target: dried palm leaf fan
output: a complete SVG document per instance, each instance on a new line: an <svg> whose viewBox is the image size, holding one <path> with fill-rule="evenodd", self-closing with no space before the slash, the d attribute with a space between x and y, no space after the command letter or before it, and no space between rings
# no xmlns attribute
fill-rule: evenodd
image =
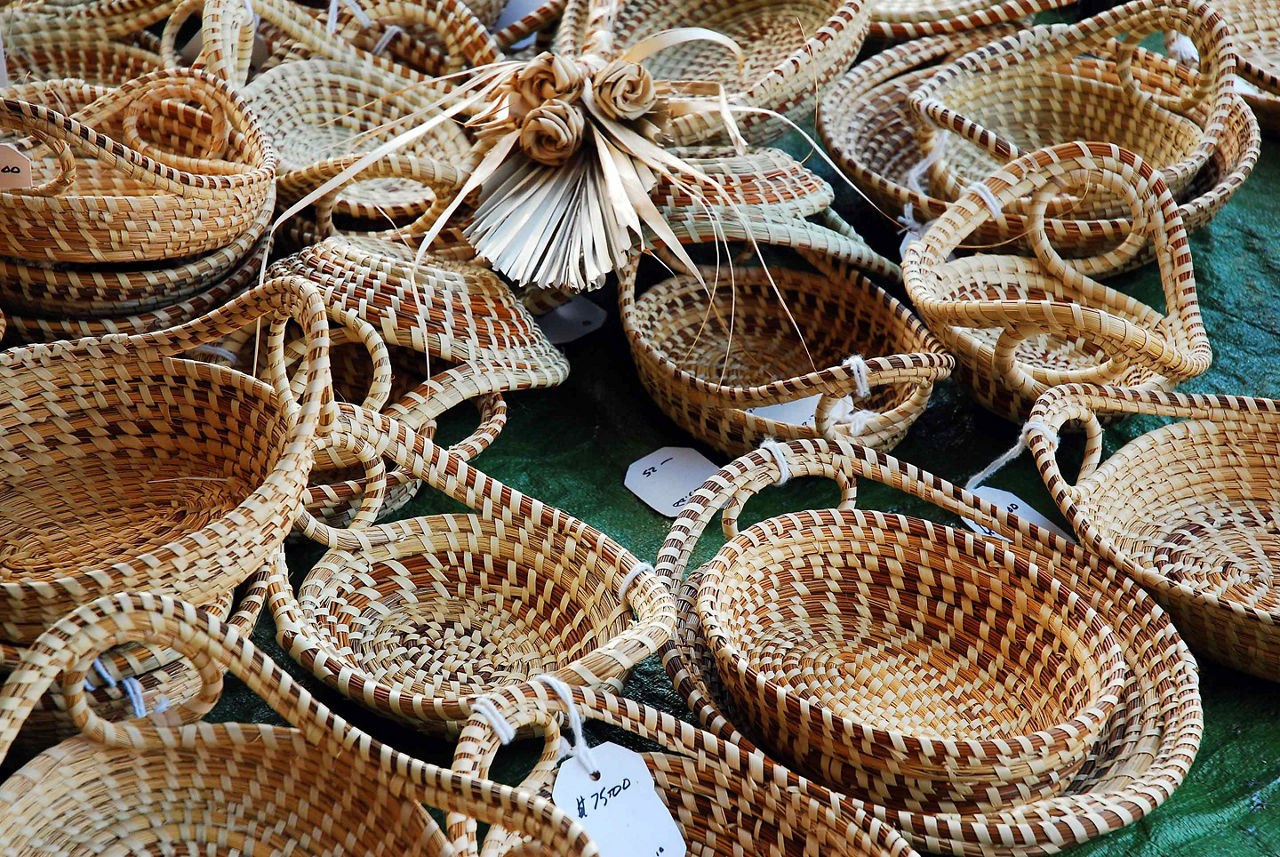
<svg viewBox="0 0 1280 857"><path fill-rule="evenodd" d="M1212 359L1211 348L1201 320L1189 247L1178 211L1161 176L1136 154L1104 143L1069 143L1033 152L1004 167L962 196L907 251L902 268L907 291L928 327L956 358L980 402L994 413L1021 421L1041 393L1057 384L1080 381L1107 382L1163 390L1206 371ZM1042 225L1048 197L1093 184L1129 201L1134 228L1117 247L1096 256L1066 260L1052 247ZM1029 237L1035 257L983 253L947 261L993 212L1017 198L1029 199ZM1164 313L1092 279L1094 272L1113 270L1148 242L1152 243L1166 302Z"/></svg>
<svg viewBox="0 0 1280 857"><path fill-rule="evenodd" d="M1074 140L1106 141L1132 151L1157 168L1172 193L1181 195L1217 148L1234 95L1232 84L1237 59L1227 25L1208 3L1165 0L1134 0L1076 24L1038 26L980 48L943 67L911 93L908 101L921 119L919 134L928 169L929 188L936 197L954 199L1000 165L1032 150ZM1184 33L1201 50L1201 69L1194 88L1170 96L1142 87L1134 71L1137 43L1144 35L1168 29ZM1123 194L1097 194L1087 197L1065 194L1045 198L1049 215L1110 219L1128 212ZM1084 54L1108 57L1116 63L1120 86L1060 72L1060 65ZM1187 114L1201 104L1207 115L1202 126ZM1012 200L1014 210L1026 212L1024 201Z"/></svg>
<svg viewBox="0 0 1280 857"><path fill-rule="evenodd" d="M691 550L711 514L725 504L726 546L701 569L696 611L728 696L765 744L816 777L880 806L914 812L983 813L1050 797L1063 789L1084 764L1118 700L1127 673L1116 634L1093 609L1016 554L985 543L960 544L923 523L851 510L854 479L838 448L814 440L809 447L776 447L740 460L731 480L722 472L701 489L700 511L680 533ZM796 475L833 477L845 490L840 509L790 513L737 532L737 510L761 488Z"/></svg>
<svg viewBox="0 0 1280 857"><path fill-rule="evenodd" d="M596 529L489 478L395 420L343 404L332 436L381 456L436 489L480 511L474 514L435 515L341 532L310 520L306 532L334 546L307 575L295 597L283 573L272 580L270 599L281 645L308 670L351 699L433 732L452 728L470 715L478 697L541 672L570 683L619 688L632 667L666 642L675 617L669 593L646 565ZM360 512L376 511L370 502Z"/></svg>
<svg viewBox="0 0 1280 857"><path fill-rule="evenodd" d="M274 152L237 97L216 79L194 71L150 72L104 94L71 116L26 100L0 101L0 124L31 162L32 187L0 191L0 253L15 258L67 263L117 263L152 262L208 253L234 242L274 192ZM168 135L152 133L154 106L168 99L193 101L213 117L212 150L192 145L169 152L156 143Z"/></svg>
<svg viewBox="0 0 1280 857"><path fill-rule="evenodd" d="M903 245L920 236L926 223L944 212L950 201L931 196L924 184L927 163L916 136L917 119L907 103L911 91L935 72L935 63L964 52L972 43L965 37L935 37L901 45L869 58L832 86L821 97L817 126L822 140L838 164L882 210L895 216L906 229ZM1258 127L1245 103L1237 97L1232 99L1219 147L1184 194L1185 201L1179 208L1188 232L1209 223L1251 173L1261 151ZM1065 214L1060 218L1045 218L1044 227L1054 247L1067 256L1088 255L1113 247L1131 231L1127 219L1080 220ZM1194 86L1195 72L1176 66L1155 53L1139 51L1133 69L1143 85L1170 95ZM1027 217L1016 211L1003 210L980 227L969 242L1000 246L1004 251L1026 247ZM1078 57L1063 66L1066 73L1119 85L1114 61ZM1132 268L1150 259L1150 244L1139 254L1121 265ZM1202 127L1206 117L1202 110L1188 112Z"/></svg>
<svg viewBox="0 0 1280 857"><path fill-rule="evenodd" d="M53 851L71 857L116 853L364 854L439 857L456 854L424 804L522 830L534 837L536 855L587 855L596 853L589 839L562 811L537 796L425 764L384 745L339 719L253 646L242 634L186 603L155 595L121 595L85 606L48 631L0 693L0 757L41 695L61 677L72 715L83 733L38 756L0 786L0 839L13 857L33 857ZM197 666L204 683L194 700L147 719L114 724L103 721L85 702L82 683L96 654L106 646L145 638L171 645ZM176 725L206 712L220 694L224 669L235 674L296 728L240 723Z"/></svg>
<svg viewBox="0 0 1280 857"><path fill-rule="evenodd" d="M544 753L522 784L520 789L549 797L561 754L561 731L557 717L572 708L577 718L587 718L624 730L628 736L656 743L660 749L642 754L661 798L675 820L691 855L714 857L749 854L771 857L816 853L833 857L918 857L899 834L853 802L804 781L756 751L742 753L737 746L645 705L588 688L564 688L568 701L541 683L517 685L496 695L489 715L475 714L464 729L454 755L454 773L486 778L501 744L494 717L513 729L536 729L544 738ZM479 853L484 857L528 854L529 837L509 825L488 830ZM476 852L476 825L474 820L455 812L447 818L449 838Z"/></svg>
<svg viewBox="0 0 1280 857"><path fill-rule="evenodd" d="M324 400L330 397L327 320L320 296L312 285L295 277L271 282L186 325L150 334L106 337L13 349L0 354L0 450L4 451L2 517L7 523L0 535L0 638L28 642L61 615L100 594L141 589L182 592L199 603L231 589L260 568L282 543L302 502ZM177 358L182 353L259 321L269 342L270 385L229 369ZM292 316L308 335L307 369L300 404L292 397L282 355L285 323Z"/></svg>
<svg viewBox="0 0 1280 857"><path fill-rule="evenodd" d="M202 685L200 673L191 662L172 649L151 645L132 643L111 649L96 659L86 681L86 701L99 716L113 722L165 712L198 696ZM25 752L38 752L77 734L79 730L70 714L67 697L56 687L48 691L28 716L12 746ZM259 572L251 578L233 611L232 592L223 593L213 603L200 608L247 637L251 634L265 601L267 574ZM0 674L19 670L28 648L0 643ZM278 554L271 562L283 562L283 556ZM8 676L0 675L0 685Z"/></svg>
<svg viewBox="0 0 1280 857"><path fill-rule="evenodd" d="M927 405L934 382L948 375L954 362L907 309L869 279L863 262L871 253L863 244L804 221L756 224L748 250L791 246L813 266L771 263L767 267L723 261L701 268L703 284L688 275L678 275L636 295L638 265L626 268L619 284L620 313L642 383L664 412L698 439L732 455L750 450L767 438L838 436L886 447L896 444Z"/></svg>
<svg viewBox="0 0 1280 857"><path fill-rule="evenodd" d="M929 36L949 34L964 34L982 28L1008 24L1017 26L1038 13L1071 5L1070 0L956 0L872 0L868 3L870 18L869 36L882 39L907 40Z"/></svg>
<svg viewBox="0 0 1280 857"><path fill-rule="evenodd" d="M1028 442L1050 493L1086 545L1129 573L1163 605L1194 649L1220 662L1273 681L1280 679L1280 600L1274 578L1280 561L1280 478L1274 463L1280 443L1280 402L1245 397L1192 395L1088 385L1070 385L1053 389L1038 400L1027 429ZM1145 414L1179 419L1128 442L1104 461L1099 417ZM1055 456L1058 430L1082 422L1087 430L1086 458L1074 482L1068 482Z"/></svg>
<svg viewBox="0 0 1280 857"><path fill-rule="evenodd" d="M839 480L850 498L856 478L877 481L985 526L1008 542L902 516L848 509L819 514L876 528L879 534L860 548L872 552L901 538L928 536L953 556L1012 557L1013 562L983 561L979 567L1004 586L1029 587L1032 600L1042 599L1046 591L1059 586L1097 613L1120 639L1127 673L1119 700L1085 763L1056 797L1014 804L988 813L922 812L867 805L868 811L898 827L917 848L960 855L1029 855L1053 853L1138 821L1161 804L1183 781L1199 746L1203 725L1196 664L1165 613L1123 573L1071 543L946 482L871 449L835 442L798 440L779 448L777 453L756 452L732 462L698 491L676 522L658 558L657 571L675 582L683 576L699 535L722 506L726 525L732 533L746 494L788 475L823 475ZM679 623L674 641L663 649L664 664L675 685L705 728L751 755L758 729L729 702L696 609L703 574L693 571L678 594Z"/></svg>
<svg viewBox="0 0 1280 857"><path fill-rule="evenodd" d="M610 7L613 43L621 49L673 29L692 27L709 28L741 44L746 54L739 60L732 51L713 42L691 41L650 57L644 65L656 79L703 81L722 85L729 100L738 105L766 108L799 119L812 112L815 94L854 62L867 33L868 12L864 0L807 0L803 2L778 2L772 0L750 3L721 0L691 4L670 3L659 0L599 0ZM716 136L725 130L721 113L688 113L674 120L667 132L677 143L688 144ZM736 124L750 141L761 144L786 132L787 125L763 114L743 116Z"/></svg>

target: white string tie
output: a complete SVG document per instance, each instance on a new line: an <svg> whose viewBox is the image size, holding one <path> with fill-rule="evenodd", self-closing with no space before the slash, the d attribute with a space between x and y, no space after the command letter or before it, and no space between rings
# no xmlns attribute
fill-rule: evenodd
<svg viewBox="0 0 1280 857"><path fill-rule="evenodd" d="M965 490L974 491L993 475L1018 457L1028 446L1028 436L1030 431L1038 430L1047 435L1052 449L1056 451L1059 441L1057 430L1049 424L1039 420L1028 420L1023 427L1014 446L999 456L988 465L969 479L965 486Z"/></svg>
<svg viewBox="0 0 1280 857"><path fill-rule="evenodd" d="M167 696L162 695L157 698L154 712L157 714L161 714L167 711L170 707L171 703Z"/></svg>
<svg viewBox="0 0 1280 857"><path fill-rule="evenodd" d="M142 718L147 716L147 712L143 692L141 685L135 677L127 677L121 683L124 692L130 701L135 718Z"/></svg>
<svg viewBox="0 0 1280 857"><path fill-rule="evenodd" d="M851 398L847 396L836 401L832 407L831 416L832 422L846 426L852 436L858 436L864 433L870 421L880 415L877 411L857 408Z"/></svg>
<svg viewBox="0 0 1280 857"><path fill-rule="evenodd" d="M786 484L791 477L790 469L785 455L786 446L775 439L769 438L760 443L759 448L771 455L779 470L779 474L775 484L780 486Z"/></svg>
<svg viewBox="0 0 1280 857"><path fill-rule="evenodd" d="M1168 54L1170 58L1183 65L1194 66L1199 64L1200 56L1194 42L1189 37L1182 33L1176 33L1168 47Z"/></svg>
<svg viewBox="0 0 1280 857"><path fill-rule="evenodd" d="M900 259L904 258L909 245L923 236L927 225L916 219L913 203L908 202L904 207L903 214L896 218L897 222L904 227L905 231L899 247Z"/></svg>
<svg viewBox="0 0 1280 857"><path fill-rule="evenodd" d="M326 30L330 35L337 32L339 9L340 3L346 5L360 24L362 29L367 29L372 26L374 22L364 11L356 0L330 0Z"/></svg>
<svg viewBox="0 0 1280 857"><path fill-rule="evenodd" d="M947 138L940 133L935 139L935 144L932 151L913 166L906 174L907 187L916 193L927 196L928 194L923 185L923 180L928 169L940 160L943 155Z"/></svg>
<svg viewBox="0 0 1280 857"><path fill-rule="evenodd" d="M574 740L573 756L593 778L601 774L592 757L583 730L582 718L573 700L572 692L567 684L552 675L543 674L534 677L532 681L542 683L556 693L566 705L570 730Z"/></svg>
<svg viewBox="0 0 1280 857"><path fill-rule="evenodd" d="M117 682L106 669L100 658L96 658L93 662L93 669L103 680L106 687L113 688L117 687ZM96 689L96 685L92 683L91 679L87 676L85 680L85 690L92 690Z"/></svg>
<svg viewBox="0 0 1280 857"><path fill-rule="evenodd" d="M373 48L372 53L375 55L382 55L395 37L404 33L404 29L398 25L393 24L389 26Z"/></svg>
<svg viewBox="0 0 1280 857"><path fill-rule="evenodd" d="M994 217L998 218L1002 216L1002 207L991 188L984 182L976 182L968 188L977 194L988 208Z"/></svg>
<svg viewBox="0 0 1280 857"><path fill-rule="evenodd" d="M870 396L871 392L868 375L868 367L864 358L860 355L853 355L843 361L842 366L849 370L854 382L854 389L853 396L857 399L864 399Z"/></svg>
<svg viewBox="0 0 1280 857"><path fill-rule="evenodd" d="M493 700L486 695L475 700L472 704L473 710L481 715L488 723L503 745L509 744L516 737L516 731L505 717L499 710Z"/></svg>
<svg viewBox="0 0 1280 857"><path fill-rule="evenodd" d="M624 576L619 586L618 593L619 600L625 603L627 594L632 583L643 573L656 573L654 566L645 562L639 562Z"/></svg>

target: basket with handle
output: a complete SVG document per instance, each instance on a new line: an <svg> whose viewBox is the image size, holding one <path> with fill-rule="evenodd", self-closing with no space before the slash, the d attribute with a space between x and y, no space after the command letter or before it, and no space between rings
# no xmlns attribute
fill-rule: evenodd
<svg viewBox="0 0 1280 857"><path fill-rule="evenodd" d="M65 612L104 593L142 589L181 593L199 603L231 589L260 568L281 545L301 504L312 462L314 437L325 434L331 388L328 360L328 320L318 291L300 278L277 278L200 318L179 327L142 335L116 335L11 349L0 355L0 444L5 462L0 474L5 489L0 513L8 523L0 540L0 638L26 643ZM234 370L180 358L187 351L258 323L272 348L268 351L269 384ZM294 401L282 354L286 321L296 319L309 339L299 401Z"/></svg>
<svg viewBox="0 0 1280 857"><path fill-rule="evenodd" d="M1039 393L1056 384L1074 381L1113 382L1148 388L1167 388L1206 371L1213 355L1200 315L1190 251L1180 214L1161 176L1136 154L1107 143L1069 143L1033 152L1004 167L965 193L907 250L903 265L906 290L930 329L956 357L980 402L995 413L1017 421L1026 415ZM1128 200L1133 228L1117 246L1093 256L1065 260L1052 245L1042 225L1048 198L1063 189L1097 184ZM947 260L992 214L993 209L1019 197L1031 199L1028 233L1034 257L983 253ZM1113 270L1151 241L1167 306L1163 313L1092 278L1099 270Z"/></svg>
<svg viewBox="0 0 1280 857"><path fill-rule="evenodd" d="M69 94L75 104L89 101L70 115L29 100L9 99L0 104L0 127L31 162L31 187L0 191L0 253L9 257L63 263L154 262L209 253L234 242L267 203L274 190L275 152L239 99L223 83L203 73L179 70L151 72L106 92L85 83ZM189 126L164 117L193 114ZM171 101L192 102L196 107L164 107ZM201 120L209 124L209 133L198 133Z"/></svg>
<svg viewBox="0 0 1280 857"><path fill-rule="evenodd" d="M660 574L676 582L685 574L700 534L719 510L732 532L748 493L776 482L784 474L830 476L843 487L842 510L829 513L877 527L876 544L892 545L900 533L926 532L958 554L1015 557L1022 562L986 562L987 573L1007 584L1029 587L1035 599L1054 586L1064 588L1099 614L1121 640L1127 674L1120 698L1086 761L1062 791L1050 798L1020 802L989 812L921 811L868 804L869 811L899 828L918 849L962 855L1013 855L1054 853L1137 821L1157 807L1183 782L1198 749L1203 728L1196 664L1165 613L1125 573L1073 544L947 482L873 449L836 441L806 441L786 443L776 451L756 451L729 464L697 491L673 526L655 564ZM700 618L699 599L703 572L694 570L678 591L679 624L672 642L663 649L664 667L703 727L747 753L757 752L758 732L727 694ZM875 481L981 525L992 537L900 515L852 509L857 489Z"/></svg>
<svg viewBox="0 0 1280 857"><path fill-rule="evenodd" d="M927 160L917 137L917 118L907 102L912 91L934 74L939 65L1009 30L997 30L992 36L979 32L929 38L903 44L869 58L827 89L820 100L817 122L818 133L835 161L879 208L912 231L906 238L917 238L929 221L940 216L952 200L934 196L927 186ZM1258 124L1239 95L1231 97L1219 143L1208 161L1178 200L1187 231L1202 227L1212 220L1252 172L1261 151ZM1091 219L1072 211L1043 221L1051 243L1067 256L1089 255L1115 246L1131 229L1125 218ZM1195 87L1196 73L1152 52L1140 51L1133 60L1135 73L1145 86L1170 95ZM1026 253L1028 218L1015 207L987 220L970 241ZM1079 57L1063 66L1075 77L1100 79L1110 85L1120 85L1115 61L1103 58ZM1125 269L1149 262L1152 250L1149 244L1137 256L1122 262ZM1208 116L1199 105L1186 114L1202 128Z"/></svg>
<svg viewBox="0 0 1280 857"><path fill-rule="evenodd" d="M945 66L913 91L908 101L920 118L919 136L928 167L929 188L936 197L954 199L997 167L1033 150L1072 140L1105 141L1136 152L1156 168L1172 192L1180 195L1214 154L1234 95L1232 82L1237 60L1227 25L1208 2L1177 3L1172 0L1134 0L1073 25L1041 25L977 49ZM1183 33L1199 48L1202 60L1195 85L1170 95L1144 86L1134 70L1139 38L1169 29ZM1109 219L1128 211L1122 194L1106 193L1089 196L1063 193L1045 198L1048 214ZM1060 72L1062 65L1084 54L1104 56L1116 62L1118 84ZM1187 112L1201 104L1207 115L1201 126ZM1009 204L1024 211L1025 201L1010 200Z"/></svg>
<svg viewBox="0 0 1280 857"><path fill-rule="evenodd" d="M269 598L281 646L313 674L353 700L430 731L450 730L470 715L476 699L502 686L545 672L573 684L619 688L632 667L666 642L675 617L669 592L646 565L597 529L481 474L456 453L441 448L394 419L342 403L333 434L368 448L360 454L379 456L475 510L474 514L434 515L374 526L363 525L376 510L376 491L368 491L351 530L338 530L309 518L303 532L332 547L304 579L296 596L284 574L273 578Z"/></svg>
<svg viewBox="0 0 1280 857"><path fill-rule="evenodd" d="M620 315L642 383L659 406L689 433L720 450L735 454L755 447L762 439L826 436L856 437L871 445L894 446L927 405L934 383L948 375L953 361L907 309L872 281L866 272L881 262L864 244L841 233L802 220L752 222L740 237L722 227L701 239L714 242L726 235L751 239L744 253L793 247L815 270L788 262L705 265L701 270L704 283L685 273L666 280L636 296L638 261L623 270L619 285Z"/></svg>
<svg viewBox="0 0 1280 857"><path fill-rule="evenodd" d="M1074 383L1049 390L1037 401L1025 434L1047 488L1088 549L1094 551L1126 571L1161 603L1194 649L1230 666L1272 680L1280 680L1280 599L1273 575L1280 556L1280 480L1274 462L1280 438L1280 404L1273 400L1232 396L1193 395ZM1104 460L1101 418L1137 414L1177 419L1132 440ZM1085 461L1071 482L1055 456L1058 430L1081 423L1086 429Z"/></svg>
<svg viewBox="0 0 1280 857"><path fill-rule="evenodd" d="M423 804L523 830L538 844L533 853L592 857L597 853L588 836L563 812L538 796L422 763L383 744L337 717L253 646L243 634L190 605L161 595L117 595L80 607L45 633L0 691L0 757L42 695L60 679L80 734L37 756L0 786L0 839L14 857L32 857L54 850L69 857L107 853L205 853L228 849L241 853L350 853L439 857L457 854ZM162 713L115 724L102 720L85 701L83 683L94 659L105 647L144 639L174 646L198 668L203 683L195 699ZM295 727L237 723L178 725L207 712L220 694L224 670L236 675Z"/></svg>
<svg viewBox="0 0 1280 857"><path fill-rule="evenodd" d="M642 754L659 795L677 823L690 855L752 854L767 857L809 853L848 857L915 857L915 853L891 826L879 821L853 801L806 782L755 750L743 752L738 746L642 704L591 688L568 688L569 701L537 682L518 685L491 696L490 714L476 713L468 722L456 747L452 769L456 773L485 778L501 746L492 717L496 713L512 730L541 732L544 742L543 754L520 788L549 797L557 771L561 739L559 717L572 707L576 716L621 729L630 737L655 742L659 748ZM510 825L490 828L479 852L484 857L526 853L530 838ZM464 815L454 812L447 817L450 838L474 850L476 843L476 823Z"/></svg>

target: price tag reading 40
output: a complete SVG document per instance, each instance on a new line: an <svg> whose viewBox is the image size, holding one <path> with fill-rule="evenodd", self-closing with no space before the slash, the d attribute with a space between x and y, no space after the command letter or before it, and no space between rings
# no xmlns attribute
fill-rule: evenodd
<svg viewBox="0 0 1280 857"><path fill-rule="evenodd" d="M671 518L677 517L688 500L707 479L718 471L718 467L695 449L684 447L664 447L637 460L629 466L624 483L627 488L657 512Z"/></svg>
<svg viewBox="0 0 1280 857"><path fill-rule="evenodd" d="M684 857L688 849L671 814L658 796L653 779L640 755L617 744L605 743L591 748L591 756L599 769L599 778L594 778L575 757L566 759L559 769L552 791L554 803L581 824L594 841L602 857Z"/></svg>

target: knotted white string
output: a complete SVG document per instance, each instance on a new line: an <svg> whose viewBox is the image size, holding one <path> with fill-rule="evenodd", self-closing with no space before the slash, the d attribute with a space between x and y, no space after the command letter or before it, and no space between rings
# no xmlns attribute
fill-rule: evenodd
<svg viewBox="0 0 1280 857"><path fill-rule="evenodd" d="M896 218L897 222L904 227L905 231L899 247L900 259L903 259L910 244L921 238L926 228L925 224L916 219L913 204L909 202L904 207L903 214Z"/></svg>
<svg viewBox="0 0 1280 857"><path fill-rule="evenodd" d="M1039 430L1048 436L1052 448L1056 451L1059 441L1057 431L1054 427L1040 420L1028 420L1023 427L1014 446L998 457L988 465L969 479L964 488L969 491L974 491L993 475L1018 457L1028 446L1028 433L1033 430Z"/></svg>
<svg viewBox="0 0 1280 857"><path fill-rule="evenodd" d="M574 740L572 752L574 757L591 776L598 776L600 772L592 757L583 732L582 718L574 703L571 690L563 681L551 675L543 674L534 677L532 680L543 684L556 693L566 705L570 730Z"/></svg>
<svg viewBox="0 0 1280 857"><path fill-rule="evenodd" d="M853 396L858 399L864 399L870 396L871 392L868 375L868 367L864 358L860 355L853 355L843 361L842 366L848 369L853 377L854 385Z"/></svg>
<svg viewBox="0 0 1280 857"><path fill-rule="evenodd" d="M991 212L993 216L998 218L1002 216L1002 207L991 188L982 181L972 184L969 189L976 193L982 200Z"/></svg>
<svg viewBox="0 0 1280 857"><path fill-rule="evenodd" d="M789 466L785 454L786 446L775 439L769 438L760 443L759 448L771 455L779 470L779 475L775 483L780 486L786 484L791 477Z"/></svg>
<svg viewBox="0 0 1280 857"><path fill-rule="evenodd" d="M625 603L627 594L630 587L637 577L644 573L656 573L655 568L651 564L644 562L639 562L626 574L619 585L618 594L619 600Z"/></svg>
<svg viewBox="0 0 1280 857"><path fill-rule="evenodd" d="M1198 51L1193 41L1183 33L1176 33L1168 47L1168 54L1170 58L1183 65L1194 66L1198 65L1200 58Z"/></svg>
<svg viewBox="0 0 1280 857"><path fill-rule="evenodd" d="M472 703L472 709L486 720L503 745L509 744L516 737L516 731L490 698L481 696Z"/></svg>
<svg viewBox="0 0 1280 857"><path fill-rule="evenodd" d="M365 13L356 0L330 0L326 29L329 34L333 34L337 31L340 2L348 7L359 22L362 29L366 29L373 25L373 20Z"/></svg>
<svg viewBox="0 0 1280 857"><path fill-rule="evenodd" d="M916 193L923 195L928 195L923 185L923 179L929 168L940 160L944 152L947 137L940 134L935 137L935 144L932 151L908 170L905 178L908 188Z"/></svg>
<svg viewBox="0 0 1280 857"><path fill-rule="evenodd" d="M143 695L143 691L141 685L135 677L127 677L121 683L124 692L131 703L133 714L135 718L142 718L147 716L147 712Z"/></svg>
<svg viewBox="0 0 1280 857"><path fill-rule="evenodd" d="M117 687L117 682L106 669L100 658L95 658L92 665L94 670L103 680L106 687L113 688ZM84 689L91 691L98 687L93 683L90 677L86 676L84 683Z"/></svg>
<svg viewBox="0 0 1280 857"><path fill-rule="evenodd" d="M836 401L831 412L831 418L833 422L847 427L851 435L856 436L863 434L871 420L880 415L878 411L856 408L849 396Z"/></svg>
<svg viewBox="0 0 1280 857"><path fill-rule="evenodd" d="M373 48L372 53L381 56L396 36L405 33L404 29L398 25L393 24L389 26Z"/></svg>

